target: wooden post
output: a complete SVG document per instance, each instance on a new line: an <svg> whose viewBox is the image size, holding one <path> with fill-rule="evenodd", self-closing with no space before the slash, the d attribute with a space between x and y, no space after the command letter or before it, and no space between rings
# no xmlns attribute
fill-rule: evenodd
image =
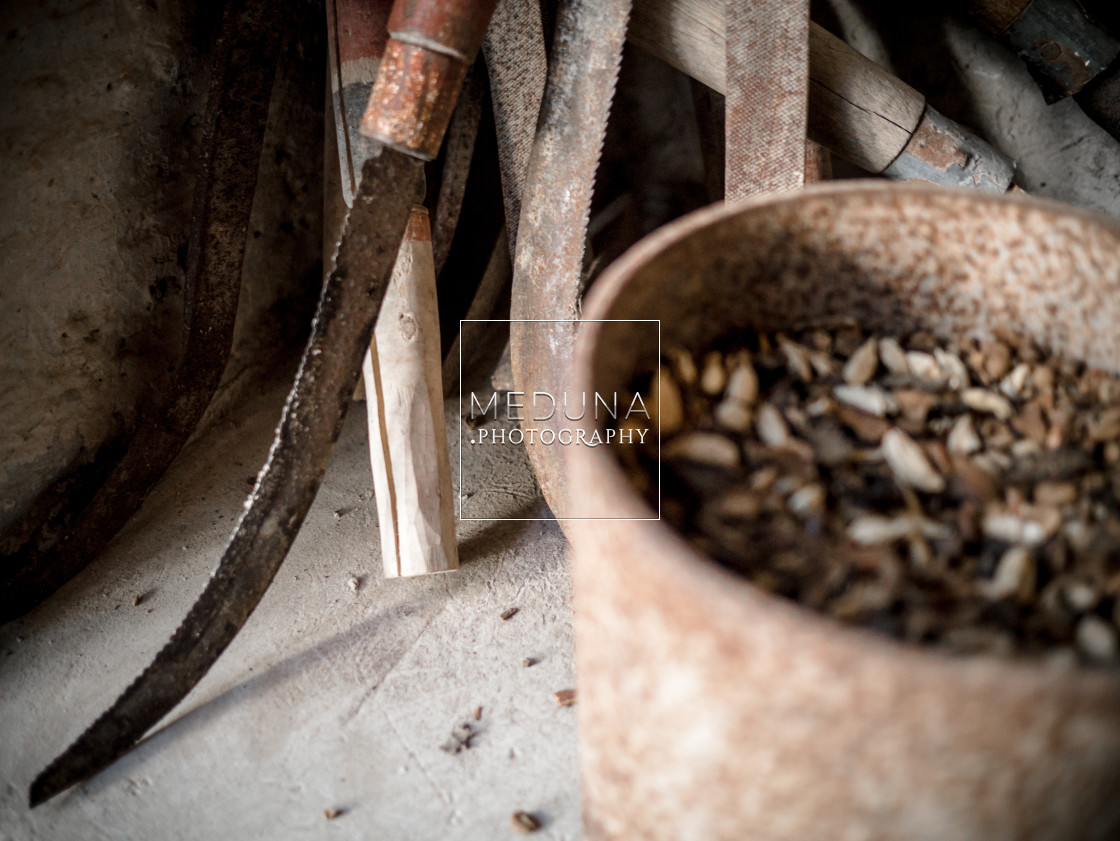
<svg viewBox="0 0 1120 841"><path fill-rule="evenodd" d="M448 446L446 441L441 376L440 338L432 244L427 210L416 206L411 215L363 369L366 392L371 461L377 505L384 570L387 577L400 577L455 570L458 565Z"/></svg>

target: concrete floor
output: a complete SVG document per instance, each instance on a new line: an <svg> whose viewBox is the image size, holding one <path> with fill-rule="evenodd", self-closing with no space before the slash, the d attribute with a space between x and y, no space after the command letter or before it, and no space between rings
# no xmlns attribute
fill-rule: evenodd
<svg viewBox="0 0 1120 841"><path fill-rule="evenodd" d="M322 489L284 567L248 624L206 678L138 749L95 779L30 812L25 793L35 774L91 721L142 668L186 613L220 554L253 476L265 457L288 381L285 376L263 391L226 407L191 444L110 549L39 610L0 629L0 721L4 721L0 765L0 839L273 839L282 838L489 839L509 836L511 813L525 809L543 820L542 838L576 839L580 821L574 708L558 707L552 692L574 687L568 559L556 522L459 522L461 570L431 578L385 580L382 576L366 446L364 404L355 404ZM513 448L464 448L464 481L472 516L545 516L526 462L496 464L485 459L518 457ZM455 725L469 719L479 732L469 749L453 756L439 749ZM449 436L458 435L458 413L449 404ZM506 622L499 615L510 606L520 610ZM322 815L330 807L343 810L333 821Z"/></svg>

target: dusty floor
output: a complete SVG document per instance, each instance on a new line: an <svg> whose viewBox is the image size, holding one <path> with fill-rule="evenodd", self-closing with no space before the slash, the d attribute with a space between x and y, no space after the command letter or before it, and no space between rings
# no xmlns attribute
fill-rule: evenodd
<svg viewBox="0 0 1120 841"><path fill-rule="evenodd" d="M253 476L267 451L287 382L279 377L270 389L224 412L194 441L110 549L46 605L0 630L0 721L4 721L0 762L0 839L229 839L286 838L486 839L510 836L510 813L526 809L544 820L543 838L576 839L579 825L575 709L558 707L552 692L574 686L567 551L556 522L459 523L461 571L431 578L385 580L380 569L376 512L371 498L363 404L355 404L322 489L284 567L249 623L205 679L140 748L94 780L29 813L25 788L41 767L72 740L147 662L185 614L221 552ZM465 448L464 481L474 516L535 516L540 506L526 463L482 463L504 448ZM455 725L468 719L479 731L470 748L454 756L439 749ZM458 435L458 414L450 414L450 436ZM322 812L332 807L343 813L329 822ZM520 610L505 622L499 616L510 606Z"/></svg>

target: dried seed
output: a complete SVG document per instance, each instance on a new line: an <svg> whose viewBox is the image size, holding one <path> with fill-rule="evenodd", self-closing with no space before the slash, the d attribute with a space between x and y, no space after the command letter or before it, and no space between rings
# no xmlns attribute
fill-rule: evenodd
<svg viewBox="0 0 1120 841"><path fill-rule="evenodd" d="M1034 491L1034 501L1038 504L1056 508L1069 505L1076 501L1078 493L1075 485L1069 482L1062 482L1044 481L1036 485Z"/></svg>
<svg viewBox="0 0 1120 841"><path fill-rule="evenodd" d="M946 384L948 376L932 354L919 351L907 351L906 356L907 364L913 376L929 386L940 388Z"/></svg>
<svg viewBox="0 0 1120 841"><path fill-rule="evenodd" d="M1001 490L994 473L978 465L975 460L970 460L960 455L956 455L951 458L953 470L950 480L950 492L959 497L987 502L998 498Z"/></svg>
<svg viewBox="0 0 1120 841"><path fill-rule="evenodd" d="M1036 399L1025 405L1016 417L1012 419L1011 424L1012 428L1037 445L1042 445L1046 440L1048 430L1040 402Z"/></svg>
<svg viewBox="0 0 1120 841"><path fill-rule="evenodd" d="M328 807L323 810L323 817L327 820L334 820L345 813L342 809L335 807Z"/></svg>
<svg viewBox="0 0 1120 841"><path fill-rule="evenodd" d="M1041 453L1041 449L1038 444L1033 441L1026 439L1012 442L1010 449L1010 454L1013 459L1023 461Z"/></svg>
<svg viewBox="0 0 1120 841"><path fill-rule="evenodd" d="M924 391L909 389L895 391L893 395L904 418L918 426L923 426L926 422L929 411L939 403L937 396Z"/></svg>
<svg viewBox="0 0 1120 841"><path fill-rule="evenodd" d="M1014 413L1014 409L1011 403L1000 395L981 388L967 388L962 392L961 399L966 406L976 411L990 414L1004 421L1009 420Z"/></svg>
<svg viewBox="0 0 1120 841"><path fill-rule="evenodd" d="M1063 583L1062 594L1066 604L1077 613L1085 613L1096 607L1100 600L1100 595L1094 588L1082 581L1070 580Z"/></svg>
<svg viewBox="0 0 1120 841"><path fill-rule="evenodd" d="M1032 375L1032 383L1035 390L1041 394L1048 394L1053 391L1054 383L1054 372L1051 368L1044 366L1039 366L1034 369Z"/></svg>
<svg viewBox="0 0 1120 841"><path fill-rule="evenodd" d="M992 381L1001 379L1009 369L1011 361L1011 352L1009 347L1002 342L996 341L982 346L982 352L984 356L984 372Z"/></svg>
<svg viewBox="0 0 1120 841"><path fill-rule="evenodd" d="M831 377L835 372L835 365L831 357L824 353L816 351L810 351L809 358L813 370L818 377Z"/></svg>
<svg viewBox="0 0 1120 841"><path fill-rule="evenodd" d="M946 377L948 387L954 391L958 391L968 386L970 381L969 374L964 362L957 355L937 347L934 351L934 357Z"/></svg>
<svg viewBox="0 0 1120 841"><path fill-rule="evenodd" d="M1015 596L1022 601L1027 601L1033 596L1036 578L1036 569L1032 553L1024 547L1013 547L1002 555L993 577L989 580L980 582L979 591L988 599L997 600Z"/></svg>
<svg viewBox="0 0 1120 841"><path fill-rule="evenodd" d="M849 526L846 533L851 540L860 545L875 545L893 542L913 536L920 536L930 539L944 539L950 536L952 530L947 526L925 518L911 515L901 515L893 517L887 517L876 515L862 515L855 518Z"/></svg>
<svg viewBox="0 0 1120 841"><path fill-rule="evenodd" d="M824 487L818 484L810 484L793 493L789 498L787 503L790 511L800 518L805 519L811 516L818 515L823 512L827 495Z"/></svg>
<svg viewBox="0 0 1120 841"><path fill-rule="evenodd" d="M803 382L811 382L814 376L809 350L779 334L777 338L778 344L786 359L789 372Z"/></svg>
<svg viewBox="0 0 1120 841"><path fill-rule="evenodd" d="M752 364L748 361L732 368L726 388L726 397L748 407L753 406L759 396L759 382L757 374Z"/></svg>
<svg viewBox="0 0 1120 841"><path fill-rule="evenodd" d="M755 518L762 510L762 501L758 493L749 489L740 488L731 490L717 498L711 506L712 514L721 519L739 520Z"/></svg>
<svg viewBox="0 0 1120 841"><path fill-rule="evenodd" d="M503 621L507 621L519 612L519 607L509 607L500 613L500 617Z"/></svg>
<svg viewBox="0 0 1120 841"><path fill-rule="evenodd" d="M873 337L862 344L851 356L845 364L842 371L843 378L849 385L864 386L874 375L878 369L879 359L879 348L877 339Z"/></svg>
<svg viewBox="0 0 1120 841"><path fill-rule="evenodd" d="M714 411L714 418L717 425L731 432L744 433L748 431L751 425L753 418L750 408L737 400L727 398L717 405Z"/></svg>
<svg viewBox="0 0 1120 841"><path fill-rule="evenodd" d="M947 438L947 447L951 453L966 455L979 451L982 447L982 442L976 430L970 415L964 414L954 424Z"/></svg>
<svg viewBox="0 0 1120 841"><path fill-rule="evenodd" d="M1076 630L1076 641L1079 649L1090 659L1096 661L1110 661L1116 658L1118 650L1117 630L1100 617L1090 614L1083 617L1078 623Z"/></svg>
<svg viewBox="0 0 1120 841"><path fill-rule="evenodd" d="M903 485L930 492L939 492L945 489L945 481L929 461L922 447L900 429L891 429L884 436L881 445L884 457L898 481Z"/></svg>
<svg viewBox="0 0 1120 841"><path fill-rule="evenodd" d="M896 339L887 337L879 340L879 352L880 360L885 368L893 374L903 376L910 376L910 371L906 353Z"/></svg>
<svg viewBox="0 0 1120 841"><path fill-rule="evenodd" d="M1031 374L1031 369L1029 365L1022 363L1014 368L1000 383L1000 390L1009 397L1013 399L1018 399L1024 396L1024 391Z"/></svg>
<svg viewBox="0 0 1120 841"><path fill-rule="evenodd" d="M1060 514L1050 509L1037 509L1038 515L1034 517L1012 513L1009 509L1002 506L993 506L985 513L982 523L983 532L988 537L1014 544L1031 547L1040 545L1056 533L1061 524Z"/></svg>
<svg viewBox="0 0 1120 841"><path fill-rule="evenodd" d="M529 813L522 811L517 811L511 815L511 823L515 831L522 834L528 834L538 831L541 827L541 822L536 817Z"/></svg>
<svg viewBox="0 0 1120 841"><path fill-rule="evenodd" d="M530 657L526 657L520 661L522 668L528 668L534 666L538 661L534 658Z"/></svg>
<svg viewBox="0 0 1120 841"><path fill-rule="evenodd" d="M665 354L670 364L673 373L681 385L688 386L694 384L698 377L697 367L691 353L686 349L675 347L667 350Z"/></svg>
<svg viewBox="0 0 1120 841"><path fill-rule="evenodd" d="M689 432L681 435L670 442L664 449L665 458L669 460L683 460L720 468L733 468L740 463L740 453L738 445L726 436L717 433L703 432Z"/></svg>
<svg viewBox="0 0 1120 841"><path fill-rule="evenodd" d="M850 406L877 417L884 417L897 411L898 405L891 395L876 386L861 386L839 385L834 388L833 393L836 399Z"/></svg>
<svg viewBox="0 0 1120 841"><path fill-rule="evenodd" d="M724 365L722 355L716 350L705 355L703 369L700 379L701 390L711 396L718 396L723 390L727 382L727 375Z"/></svg>
<svg viewBox="0 0 1120 841"><path fill-rule="evenodd" d="M567 689L554 692L554 697L557 704L563 707L571 706L577 703L577 689Z"/></svg>
<svg viewBox="0 0 1120 841"><path fill-rule="evenodd" d="M779 410L769 403L764 403L759 406L755 420L756 433L761 441L768 446L774 448L780 448L786 446L790 439L790 434L784 418Z"/></svg>
<svg viewBox="0 0 1120 841"><path fill-rule="evenodd" d="M1090 440L1096 442L1111 441L1120 436L1120 406L1114 406L1103 411L1089 426L1088 433Z"/></svg>
<svg viewBox="0 0 1120 841"><path fill-rule="evenodd" d="M874 444L878 444L884 434L890 427L889 423L883 419L846 406L838 406L836 410L837 418L854 433L862 441Z"/></svg>
<svg viewBox="0 0 1120 841"><path fill-rule="evenodd" d="M843 619L853 619L873 612L887 610L895 599L892 589L880 583L861 582L853 585L844 593L832 601L827 610L834 616Z"/></svg>
<svg viewBox="0 0 1120 841"><path fill-rule="evenodd" d="M680 390L667 366L661 365L651 386L648 409L654 422L659 424L661 435L670 436L682 427L684 420L683 405Z"/></svg>

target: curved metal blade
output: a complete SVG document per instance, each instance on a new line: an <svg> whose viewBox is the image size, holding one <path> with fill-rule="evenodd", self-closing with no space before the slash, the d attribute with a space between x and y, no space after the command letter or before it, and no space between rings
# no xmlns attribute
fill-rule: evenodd
<svg viewBox="0 0 1120 841"><path fill-rule="evenodd" d="M95 558L138 508L186 442L213 397L229 355L239 296L242 260L272 87L284 31L299 15L276 15L273 4L264 0L236 0L225 7L215 45L203 132L203 146L189 241L189 265L185 287L185 341L180 363L168 390L141 408L136 430L125 453L90 500L80 495L36 527L17 523L8 533L31 533L18 550L0 558L0 568L10 572L0 580L0 623L16 618L42 601Z"/></svg>
<svg viewBox="0 0 1120 841"><path fill-rule="evenodd" d="M29 792L32 807L110 765L130 748L195 686L244 624L276 574L318 490L342 426L413 204L423 201L423 164L389 149L365 163L359 189L347 220L332 270L324 284L312 332L278 426L274 443L229 545L200 598L165 647L107 711L34 781Z"/></svg>
<svg viewBox="0 0 1120 841"><path fill-rule="evenodd" d="M569 0L561 5L538 127L528 167L517 236L512 298L511 359L517 387L561 394L571 358L579 309L581 267L595 175L604 140L610 107L616 86L631 0ZM566 488L561 448L526 444L534 469L548 505L558 517L564 516ZM521 424L536 430L536 441L543 429L559 423L559 413L542 422L528 414Z"/></svg>

